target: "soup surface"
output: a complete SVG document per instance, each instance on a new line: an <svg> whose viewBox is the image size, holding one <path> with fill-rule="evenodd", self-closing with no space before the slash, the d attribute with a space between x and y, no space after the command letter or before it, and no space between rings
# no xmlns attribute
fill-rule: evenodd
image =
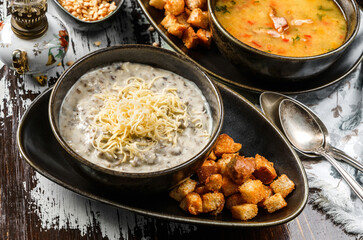
<svg viewBox="0 0 363 240"><path fill-rule="evenodd" d="M215 14L221 25L232 35L244 43L250 46L269 53L285 56L302 57L318 55L331 51L342 45L345 39L347 31L347 26L345 18L338 6L331 0L234 0L217 0L215 8Z"/></svg>
<svg viewBox="0 0 363 240"><path fill-rule="evenodd" d="M200 90L194 83L172 72L146 65L131 63L119 63L88 72L79 79L67 94L63 102L59 119L61 135L72 149L87 160L107 168L125 172L150 172L170 168L186 161L199 152L209 142L212 120L208 103Z"/></svg>

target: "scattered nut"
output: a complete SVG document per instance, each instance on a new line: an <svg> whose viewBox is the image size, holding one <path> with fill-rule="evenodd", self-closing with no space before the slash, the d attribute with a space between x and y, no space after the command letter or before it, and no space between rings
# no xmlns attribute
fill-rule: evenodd
<svg viewBox="0 0 363 240"><path fill-rule="evenodd" d="M148 31L152 32L156 30L155 29L153 26L150 26L148 29Z"/></svg>
<svg viewBox="0 0 363 240"><path fill-rule="evenodd" d="M160 47L160 44L156 42L154 42L153 41L152 46L156 47Z"/></svg>
<svg viewBox="0 0 363 240"><path fill-rule="evenodd" d="M66 64L68 66L72 65L74 62L75 61L67 61Z"/></svg>
<svg viewBox="0 0 363 240"><path fill-rule="evenodd" d="M98 41L94 42L94 45L98 47L101 45L101 41Z"/></svg>
<svg viewBox="0 0 363 240"><path fill-rule="evenodd" d="M62 64L60 61L57 65L57 66L61 66Z"/></svg>

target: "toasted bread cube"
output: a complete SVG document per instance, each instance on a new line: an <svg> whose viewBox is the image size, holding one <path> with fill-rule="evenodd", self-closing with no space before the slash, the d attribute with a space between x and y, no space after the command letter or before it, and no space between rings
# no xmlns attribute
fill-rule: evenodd
<svg viewBox="0 0 363 240"><path fill-rule="evenodd" d="M166 0L150 0L149 3L149 5L161 10L163 10L166 2Z"/></svg>
<svg viewBox="0 0 363 240"><path fill-rule="evenodd" d="M222 179L222 175L220 174L214 174L210 176L209 176L206 181L205 184L206 190L209 191L219 191L221 189L223 180Z"/></svg>
<svg viewBox="0 0 363 240"><path fill-rule="evenodd" d="M188 18L187 21L189 23L193 26L198 28L202 28L204 29L208 27L208 13L204 11L203 11L199 8L195 8L197 9L193 9Z"/></svg>
<svg viewBox="0 0 363 240"><path fill-rule="evenodd" d="M233 218L245 221L254 218L258 213L258 208L256 204L250 204L246 203L246 204L237 205L232 207L231 209L232 215Z"/></svg>
<svg viewBox="0 0 363 240"><path fill-rule="evenodd" d="M263 200L266 194L266 190L265 190L264 186L260 180L252 180L250 179L245 182L239 187L239 193L240 191L242 197L246 203L249 203L256 204Z"/></svg>
<svg viewBox="0 0 363 240"><path fill-rule="evenodd" d="M183 37L182 35L182 40L184 44L188 49L195 48L197 46L198 42L198 38L193 28L192 27L188 27L184 32Z"/></svg>
<svg viewBox="0 0 363 240"><path fill-rule="evenodd" d="M229 177L225 176L224 178L223 176L223 180L221 188L223 193L227 197L231 195L239 192L238 189L239 186L232 181Z"/></svg>
<svg viewBox="0 0 363 240"><path fill-rule="evenodd" d="M178 201L180 201L189 193L193 192L197 184L197 182L196 181L189 178L183 182L178 186L173 189L169 194L169 196Z"/></svg>
<svg viewBox="0 0 363 240"><path fill-rule="evenodd" d="M232 160L231 159L237 154L223 154L221 159L220 159L216 162L217 164L218 172L222 174L223 176L227 176L228 175L227 170L228 163Z"/></svg>
<svg viewBox="0 0 363 240"><path fill-rule="evenodd" d="M290 180L287 176L288 175L283 174L270 184L270 186L274 192L275 193L280 193L284 199L288 194L289 194L295 189L295 185L293 181Z"/></svg>
<svg viewBox="0 0 363 240"><path fill-rule="evenodd" d="M171 34L179 38L181 38L182 37L184 32L187 27L184 25L177 22L177 18L173 15L171 14L167 14L161 22L161 26L162 24L166 30Z"/></svg>
<svg viewBox="0 0 363 240"><path fill-rule="evenodd" d="M203 210L204 214L205 213L211 212L211 214L216 215L222 211L224 206L225 201L224 196L222 193L216 192L212 192L214 193L207 193L202 196Z"/></svg>
<svg viewBox="0 0 363 240"><path fill-rule="evenodd" d="M229 154L238 152L241 149L242 145L238 143L235 143L233 139L226 134L221 134L218 138L216 144L214 152L217 157L221 157L222 155L226 153Z"/></svg>
<svg viewBox="0 0 363 240"><path fill-rule="evenodd" d="M199 194L192 192L193 193L188 193L185 198L181 201L179 206L184 210L188 212L193 215L198 215L198 214L203 212L203 207L202 200Z"/></svg>
<svg viewBox="0 0 363 240"><path fill-rule="evenodd" d="M232 195L226 199L226 203L225 205L227 209L231 210L232 207L238 205L240 205L246 203L243 199L241 195L242 194L237 193Z"/></svg>
<svg viewBox="0 0 363 240"><path fill-rule="evenodd" d="M215 160L213 161L217 160L217 158L214 153L214 151L211 151L211 152L208 157L209 160Z"/></svg>
<svg viewBox="0 0 363 240"><path fill-rule="evenodd" d="M164 5L165 13L168 14L172 14L176 16L184 12L184 8L185 4L184 0L166 0L165 7Z"/></svg>
<svg viewBox="0 0 363 240"><path fill-rule="evenodd" d="M185 0L185 3L187 7L191 10L198 8L202 9L204 8L206 4L206 0Z"/></svg>
<svg viewBox="0 0 363 240"><path fill-rule="evenodd" d="M265 192L265 196L264 197L257 205L261 207L265 208L264 201L273 195L273 189L272 191L271 187L264 185Z"/></svg>
<svg viewBox="0 0 363 240"><path fill-rule="evenodd" d="M277 193L270 197L266 200L264 202L265 207L269 213L272 213L286 206L287 206L287 204L285 200L281 194L279 193Z"/></svg>
<svg viewBox="0 0 363 240"><path fill-rule="evenodd" d="M207 190L205 185L197 185L194 191L195 192L202 196L204 194L208 192L208 190Z"/></svg>
<svg viewBox="0 0 363 240"><path fill-rule="evenodd" d="M211 160L206 160L197 172L198 178L201 183L204 184L209 176L213 175L218 173L218 169L216 165L216 162Z"/></svg>
<svg viewBox="0 0 363 240"><path fill-rule="evenodd" d="M178 23L184 25L187 29L190 25L187 21L189 15L187 15L184 11L183 13L177 16L176 17Z"/></svg>
<svg viewBox="0 0 363 240"><path fill-rule="evenodd" d="M191 12L191 10L190 9L186 7L184 10L185 14L189 17L189 16Z"/></svg>
<svg viewBox="0 0 363 240"><path fill-rule="evenodd" d="M255 170L255 162L254 158L246 158L242 156L236 155L231 160L228 164L227 167L227 172L229 176L232 180L238 184L241 184L250 178Z"/></svg>
<svg viewBox="0 0 363 240"><path fill-rule="evenodd" d="M273 163L268 161L267 159L262 156L261 156L258 154L256 154L255 159L256 165L256 169L254 173L253 174L256 178L260 180L265 184L270 184L277 176L276 172L273 166Z"/></svg>
<svg viewBox="0 0 363 240"><path fill-rule="evenodd" d="M199 44L207 48L209 48L211 44L212 40L212 35L210 31L203 29L198 29L197 34L197 36L199 40Z"/></svg>

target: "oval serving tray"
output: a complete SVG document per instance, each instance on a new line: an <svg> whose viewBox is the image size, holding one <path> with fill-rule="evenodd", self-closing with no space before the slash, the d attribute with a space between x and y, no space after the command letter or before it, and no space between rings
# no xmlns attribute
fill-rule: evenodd
<svg viewBox="0 0 363 240"><path fill-rule="evenodd" d="M293 82L289 83L285 81L276 83L265 78L260 78L242 72L225 58L221 54L213 42L210 49L206 49L202 47L198 47L195 49L187 49L180 39L168 33L160 23L164 17L164 11L156 9L149 5L149 0L137 0L143 11L151 23L166 42L177 52L186 55L211 76L217 80L228 85L254 92L273 91L288 94L294 94L315 91L329 86L341 80L355 69L363 59L363 10L360 8L360 24L359 31L354 41L340 59L333 64L326 70L320 74L312 78L308 78L297 82Z"/></svg>
<svg viewBox="0 0 363 240"><path fill-rule="evenodd" d="M274 125L268 121L266 117L249 102L238 94L218 82L218 86L223 98L225 111L225 118L223 132L228 134L243 146L241 153L246 156L253 156L258 153L273 161L278 174L286 173L296 184L296 189L287 198L287 207L270 215L262 209L256 218L246 222L239 221L231 218L231 214L226 210L216 217L206 214L195 216L187 214L178 207L178 203L169 197L167 193L147 197L147 199L121 193L114 190L101 187L78 173L66 160L70 157L57 142L50 128L48 117L48 105L51 89L47 90L34 101L21 119L17 134L17 140L20 152L25 159L33 168L46 177L64 187L86 197L117 207L145 215L162 219L187 223L229 227L254 227L271 226L285 223L295 218L303 209L307 201L308 193L308 187L306 175L302 165L297 155Z"/></svg>

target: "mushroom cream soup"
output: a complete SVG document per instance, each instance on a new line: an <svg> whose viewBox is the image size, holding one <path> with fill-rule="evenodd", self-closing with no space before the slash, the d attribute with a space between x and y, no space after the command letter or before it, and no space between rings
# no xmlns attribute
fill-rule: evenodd
<svg viewBox="0 0 363 240"><path fill-rule="evenodd" d="M200 90L194 83L172 72L145 65L133 63L115 63L115 64L88 72L79 79L67 94L62 104L59 122L62 137L75 152L87 160L104 167L123 172L151 172L166 169L180 164L188 160L202 150L209 141L212 124L212 120L208 103Z"/></svg>
<svg viewBox="0 0 363 240"><path fill-rule="evenodd" d="M217 18L220 23L229 33L242 42L256 49L274 54L285 56L300 57L312 56L322 54L333 50L342 45L345 40L347 29L346 21L342 12L335 2L331 0L257 0L217 0L215 8L215 13Z"/></svg>

